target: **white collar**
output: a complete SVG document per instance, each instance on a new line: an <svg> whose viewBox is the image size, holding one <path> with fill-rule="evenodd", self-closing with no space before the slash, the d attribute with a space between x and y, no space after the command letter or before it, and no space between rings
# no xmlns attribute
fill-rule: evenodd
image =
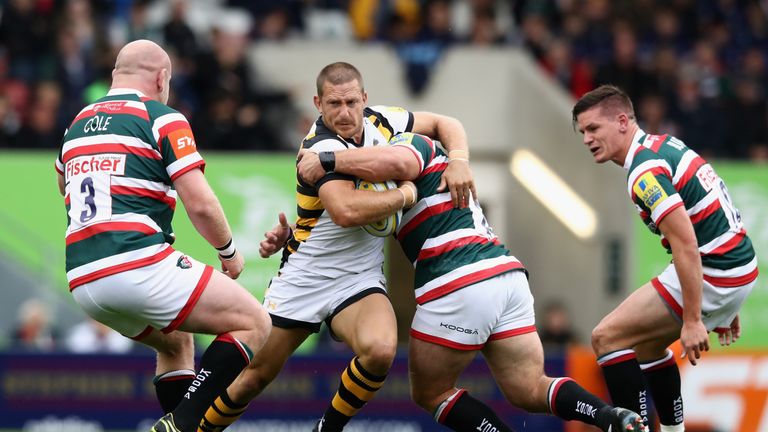
<svg viewBox="0 0 768 432"><path fill-rule="evenodd" d="M107 96L121 95L126 94L135 94L139 96L140 97L145 97L145 95L140 91L136 89L128 88L113 88L108 91Z"/></svg>
<svg viewBox="0 0 768 432"><path fill-rule="evenodd" d="M625 170L629 170L631 166L634 156L637 152L639 147L642 145L640 141L646 134L643 130L638 127L634 135L624 162L623 166Z"/></svg>

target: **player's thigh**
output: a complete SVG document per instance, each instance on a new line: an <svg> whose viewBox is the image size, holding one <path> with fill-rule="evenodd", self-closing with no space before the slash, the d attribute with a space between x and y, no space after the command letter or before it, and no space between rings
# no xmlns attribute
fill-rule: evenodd
<svg viewBox="0 0 768 432"><path fill-rule="evenodd" d="M616 308L601 320L592 333L592 343L597 355L602 355L615 350L631 348L637 345L656 340L665 340L676 335L679 336L680 324L650 282L639 288L628 297Z"/></svg>
<svg viewBox="0 0 768 432"><path fill-rule="evenodd" d="M249 330L268 325L268 318L261 305L255 297L235 281L218 271L213 271L207 285L186 319L178 328L182 330L197 333L218 334L240 330Z"/></svg>
<svg viewBox="0 0 768 432"><path fill-rule="evenodd" d="M382 293L372 293L346 306L331 318L331 329L336 336L350 346L354 352L358 353L376 350L394 351L397 343L397 323L393 308L388 297Z"/></svg>
<svg viewBox="0 0 768 432"><path fill-rule="evenodd" d="M420 405L430 410L434 410L440 402L450 395L453 390L460 375L476 356L477 350L460 350L418 339L411 337L409 343L409 355L408 359L411 393L414 400Z"/></svg>
<svg viewBox="0 0 768 432"><path fill-rule="evenodd" d="M544 356L542 344L536 331L505 338L489 341L483 349L482 352L497 383L502 392L510 401L519 402L521 398L539 398L539 389L541 380L544 376Z"/></svg>

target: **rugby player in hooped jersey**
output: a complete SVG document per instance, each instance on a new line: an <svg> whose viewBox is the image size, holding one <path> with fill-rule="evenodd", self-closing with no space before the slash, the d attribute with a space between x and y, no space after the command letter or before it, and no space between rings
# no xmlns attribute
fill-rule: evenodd
<svg viewBox="0 0 768 432"><path fill-rule="evenodd" d="M574 125L583 136L583 142L598 163L612 161L628 170L627 184L628 192L644 222L654 234L660 235L662 245L672 256L672 262L660 275L638 289L597 325L592 334L592 343L614 403L636 410L647 404L646 381L658 412L662 432L683 431L683 408L678 367L668 346L679 339L685 357L695 366L702 352L709 350L708 331L717 331L721 345L728 345L740 337L739 309L754 286L758 273L756 256L737 209L732 202L724 183L708 163L681 141L669 135L650 135L641 130L636 122L631 101L625 92L614 86L604 85L584 95L575 105L572 112Z"/></svg>
<svg viewBox="0 0 768 432"><path fill-rule="evenodd" d="M325 432L339 431L381 388L394 358L397 344L396 319L385 290L383 238L371 236L357 226L377 221L415 202L416 191L412 184L381 192L356 190L354 177L333 171L332 150L375 146L386 143L393 134L412 130L438 137L453 151L466 152L466 134L459 120L428 112L410 112L402 108L385 106L368 106L361 73L351 64L339 62L325 66L317 76L314 103L320 115L303 141L302 148L312 152L328 152L322 179L310 185L298 179L296 192L298 220L291 231L283 215L274 235L280 246L287 243L278 275L271 280L264 302L272 318L273 329L263 349L257 353L253 363L206 413L201 424L201 430L220 430L235 421L245 410L246 405L274 379L295 349L325 322L334 336L347 344L356 354L341 375L338 391L314 429ZM441 178L458 207L465 204L474 186L469 166L456 166Z"/></svg>
<svg viewBox="0 0 768 432"><path fill-rule="evenodd" d="M172 65L166 52L152 41L138 40L125 45L117 55L111 89L106 96L81 110L65 134L56 164L59 187L67 207L66 268L70 289L76 302L94 319L158 351L155 386L165 416L153 426L152 431L193 431L198 423L183 423L183 417L199 419L217 395L222 392L250 361L253 352L262 346L270 329L267 312L250 293L234 281L243 270L243 256L236 250L224 212L203 174L205 163L197 150L189 124L183 115L167 106ZM172 248L174 237L171 225L178 193L189 217L201 235L218 250L223 273ZM195 372L192 332L218 335L203 354L199 369Z"/></svg>
<svg viewBox="0 0 768 432"><path fill-rule="evenodd" d="M524 267L498 240L487 223L480 206L472 199L466 208L453 207L450 195L439 190L440 176L449 166L469 164L469 153L446 153L426 136L405 132L392 138L389 146L339 151L335 152L335 171L375 181L390 179L412 180L418 188L418 202L402 216L396 235L407 257L415 266L415 292L417 308L410 330L409 361L412 397L417 404L432 414L437 422L455 431L512 430L490 408L464 390L455 387L459 376L481 350L502 392L511 403L530 412L554 414L566 420L577 420L600 427L604 431L640 431L644 429L639 415L626 409L611 407L569 378L551 378L544 375L542 345L535 328L533 301ZM299 175L310 184L325 175L320 156L304 151L298 166Z"/></svg>

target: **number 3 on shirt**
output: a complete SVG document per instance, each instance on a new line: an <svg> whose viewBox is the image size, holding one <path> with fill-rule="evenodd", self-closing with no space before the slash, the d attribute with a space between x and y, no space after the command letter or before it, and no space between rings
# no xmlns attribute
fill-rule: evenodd
<svg viewBox="0 0 768 432"><path fill-rule="evenodd" d="M110 219L112 211L112 200L110 192L111 184L111 175L103 173L93 173L92 175L84 176L77 176L70 179L69 187L70 195L70 217L73 230L74 229L90 225L94 223Z"/></svg>
<svg viewBox="0 0 768 432"><path fill-rule="evenodd" d="M124 175L125 171L126 155L122 154L100 154L75 157L65 164L65 174L70 200L70 207L69 214L71 222L70 231L75 230L94 223L111 219L112 212L111 180L113 175Z"/></svg>

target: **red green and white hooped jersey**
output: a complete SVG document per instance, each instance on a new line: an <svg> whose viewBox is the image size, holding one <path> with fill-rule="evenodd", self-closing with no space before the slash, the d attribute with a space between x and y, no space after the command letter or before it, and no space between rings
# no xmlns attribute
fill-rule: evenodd
<svg viewBox="0 0 768 432"><path fill-rule="evenodd" d="M65 133L55 167L65 180L65 201L68 223L66 234L66 268L70 289L105 276L149 265L161 260L171 253L174 236L171 224L176 205L177 194L171 182L193 168L204 169L205 163L199 153L188 121L182 114L132 89L112 89L106 96L87 106L79 113Z"/></svg>
<svg viewBox="0 0 768 432"><path fill-rule="evenodd" d="M448 159L444 151L426 136L410 133L402 133L389 140L391 145L405 147L412 151L420 164L420 173L414 182L418 190L418 201L412 208L405 212L395 234L406 255L415 267L415 295L418 304L423 304L467 286L509 271L516 270L525 271L523 265L501 244L489 225L479 205L471 199L469 208L453 208L450 192L437 192L441 177L448 164Z"/></svg>
<svg viewBox="0 0 768 432"><path fill-rule="evenodd" d="M662 236L661 244L671 254L671 247L658 228L659 223L674 209L683 205L691 221L697 238L703 266L704 279L716 286L727 287L744 285L754 280L758 274L757 261L753 247L741 220L740 213L733 203L724 182L707 162L678 139L669 135L650 135L638 129L634 137L623 167L628 170L628 192L644 222L653 233Z"/></svg>

